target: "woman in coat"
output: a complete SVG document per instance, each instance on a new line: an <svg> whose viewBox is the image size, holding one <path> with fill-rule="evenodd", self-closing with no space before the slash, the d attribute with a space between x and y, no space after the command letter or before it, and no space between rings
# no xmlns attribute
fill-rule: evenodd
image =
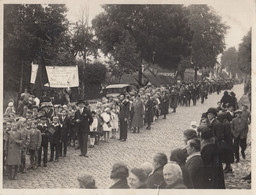
<svg viewBox="0 0 256 195"><path fill-rule="evenodd" d="M222 126L223 134L222 140L218 140L220 152L220 160L222 163L226 163L226 166L224 170L224 173L228 173L232 172L231 163L235 162L234 161L233 144L233 137L231 131L230 122L226 119L227 113L226 112L218 113L217 117L218 119L218 120Z"/></svg>
<svg viewBox="0 0 256 195"><path fill-rule="evenodd" d="M138 133L140 132L140 128L144 127L143 126L143 120L144 110L143 103L141 99L139 94L138 94L133 102L134 114L132 121L133 133L136 133L136 129Z"/></svg>
<svg viewBox="0 0 256 195"><path fill-rule="evenodd" d="M109 188L112 189L129 189L128 182L127 183L127 178L129 175L129 170L126 164L125 164L121 162L117 162L119 163L115 163L112 168L110 177L114 182L114 184Z"/></svg>
<svg viewBox="0 0 256 195"><path fill-rule="evenodd" d="M176 112L176 109L178 105L178 95L179 97L178 91L174 88L172 88L170 95L170 108L172 108L174 113Z"/></svg>
<svg viewBox="0 0 256 195"><path fill-rule="evenodd" d="M22 134L18 131L17 130L17 124L13 124L12 129L9 133L8 136L7 143L6 141L7 147L7 156L6 163L8 166L8 171L9 175L8 178L10 179L17 180L17 176L18 166L21 165L21 146L23 142L23 138Z"/></svg>
<svg viewBox="0 0 256 195"><path fill-rule="evenodd" d="M147 99L145 105L145 123L147 123L147 127L146 129L150 130L151 128L151 124L153 121L154 112L153 110L154 104L152 100L151 99L149 94L147 94L146 97Z"/></svg>
<svg viewBox="0 0 256 195"><path fill-rule="evenodd" d="M219 158L219 154L218 147L214 140L210 139L215 137L210 130L203 130L201 134L201 141L203 144L201 150L201 155L203 162L204 168L204 172L205 188L208 189L225 189L224 175L223 171L222 164Z"/></svg>
<svg viewBox="0 0 256 195"><path fill-rule="evenodd" d="M162 94L160 101L161 103L160 102L161 108L161 114L165 115L164 116L163 119L166 119L166 115L168 114L169 103L169 99L167 95L166 96L166 91L163 91Z"/></svg>
<svg viewBox="0 0 256 195"><path fill-rule="evenodd" d="M146 184L147 176L144 170L140 168L134 168L132 169L131 169L128 179L128 184L131 189L145 189L147 188Z"/></svg>

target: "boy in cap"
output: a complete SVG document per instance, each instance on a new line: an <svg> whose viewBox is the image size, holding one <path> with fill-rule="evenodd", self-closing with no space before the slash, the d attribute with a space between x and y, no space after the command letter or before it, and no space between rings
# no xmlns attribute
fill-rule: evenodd
<svg viewBox="0 0 256 195"><path fill-rule="evenodd" d="M60 156L62 156L62 149L64 146L64 157L66 157L67 151L67 146L70 135L71 121L68 115L68 110L64 109L62 111L61 109L61 114L59 118L60 125L61 127L61 135L60 140L61 138L60 149Z"/></svg>
<svg viewBox="0 0 256 195"><path fill-rule="evenodd" d="M23 173L27 172L26 171L26 158L27 148L29 144L30 140L29 132L27 131L26 124L26 119L24 118L20 118L18 122L19 128L19 132L21 133L23 142L21 146L21 162L20 171Z"/></svg>
<svg viewBox="0 0 256 195"><path fill-rule="evenodd" d="M41 146L38 151L38 164L39 168L41 165L41 163L42 149L44 154L43 156L43 159L44 167L47 167L47 162L48 150L48 146L49 138L50 134L48 130L48 126L47 121L48 123L48 118L46 116L42 116L40 119L40 123L38 124L37 129L39 129L40 130L42 135L42 139Z"/></svg>
<svg viewBox="0 0 256 195"><path fill-rule="evenodd" d="M28 169L34 168L32 169L36 169L38 164L38 151L41 146L42 138L41 132L38 128L37 130L38 122L36 120L32 120L30 118L27 122L27 128L29 132L30 137L30 141L28 147L29 152L30 156L30 167L29 165Z"/></svg>
<svg viewBox="0 0 256 195"><path fill-rule="evenodd" d="M59 123L59 119L58 116L54 116L53 119L53 123L50 125L49 130L50 134L51 132L50 149L51 149L50 160L48 161L53 161L54 155L54 150L55 152L55 161L58 161L60 149L59 148L61 142L60 138L61 134L61 127Z"/></svg>
<svg viewBox="0 0 256 195"><path fill-rule="evenodd" d="M247 141L248 127L248 121L241 117L242 111L243 110L237 110L236 112L235 110L236 117L232 120L231 125L231 131L233 135L234 139L234 150L236 161L237 162L239 162L239 145L241 148L241 153L243 158L245 159L245 151L247 146L246 139Z"/></svg>

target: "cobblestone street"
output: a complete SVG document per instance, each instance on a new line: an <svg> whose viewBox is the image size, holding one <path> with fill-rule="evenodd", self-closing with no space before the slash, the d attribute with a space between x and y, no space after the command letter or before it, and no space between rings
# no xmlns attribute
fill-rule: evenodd
<svg viewBox="0 0 256 195"><path fill-rule="evenodd" d="M90 148L88 154L91 158L84 158L79 156L79 151L74 149L73 147L69 147L67 157L63 158L60 158L59 162L53 162L49 163L47 168L41 167L36 170L30 170L25 174L19 174L17 181L4 179L3 184L4 188L78 188L77 176L84 172L87 172L95 177L97 188L108 188L111 186L112 182L109 177L112 165L116 162L122 161L128 164L130 168L137 166L146 161L150 162L154 153L159 152L165 152L169 159L170 151L176 148L184 146L183 137L183 130L189 127L190 123L194 120L198 122L203 112L206 112L209 107L215 107L223 94L223 91L220 95L214 94L208 96L208 98L204 104L197 102L197 106L183 107L178 107L176 113L171 113L167 115L167 119L163 121L162 117L152 125L152 129L150 130L143 129L140 134L134 134L129 132L127 142L122 142L111 139L109 143L101 143L93 148ZM234 173L225 176L226 178L226 188L239 188L248 189L252 186L241 178L250 173L251 159L250 154L251 152L250 145L246 151L247 159L245 160L242 159L239 164L234 164L232 165ZM243 85L236 85L233 89L238 99L239 100L243 93ZM247 141L250 143L250 133Z"/></svg>

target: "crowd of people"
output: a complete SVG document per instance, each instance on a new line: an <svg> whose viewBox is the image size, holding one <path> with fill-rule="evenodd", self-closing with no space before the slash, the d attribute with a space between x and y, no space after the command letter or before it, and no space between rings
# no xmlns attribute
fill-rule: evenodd
<svg viewBox="0 0 256 195"><path fill-rule="evenodd" d="M240 160L239 146L241 150L242 159L246 158L245 152L247 145L247 141L248 127L251 122L251 116L248 110L248 106L243 104L241 109L239 109L237 101L232 98L235 94L226 92L215 108L210 108L202 115L199 126L194 120L191 124L191 127L187 129L183 132L184 136L184 146L171 151L168 163L168 158L166 154L162 153L157 153L153 155L152 163L146 162L129 170L127 165L121 162L113 165L111 172L110 177L115 183L110 189L126 189L130 188L137 189L145 188L150 189L225 189L225 185L224 174L232 173L232 163L238 163ZM85 174L77 178L81 188L96 188L96 183L91 175ZM229 102L222 101L229 96ZM250 179L250 174L243 179Z"/></svg>
<svg viewBox="0 0 256 195"><path fill-rule="evenodd" d="M67 154L67 150L73 148L81 150L80 157L88 157L87 150L87 145L90 149L103 142L109 142L109 139L118 139L124 143L127 139L128 130L130 129L132 133L140 133L141 128L146 125L147 130L151 130L151 123L157 120L162 115L164 120L169 111L169 106L175 113L178 106L190 106L190 102L196 105L197 101L204 102L208 94L232 88L232 81L226 80L224 81L211 81L183 83L177 83L171 86L157 87L150 85L144 87L133 93L127 94L122 94L117 98L103 98L94 105L90 105L87 101L79 100L74 104L70 103L70 99L59 97L53 98L45 92L41 98L30 94L26 91L21 94L18 103L17 109L15 109L15 101L10 99L4 115L4 173L11 179L17 179L17 172L25 173L29 169L36 169L41 166L46 167L48 162L55 161L59 161L60 157L66 158ZM211 124L213 120L209 119L210 111L201 119L201 124L197 129L196 124L191 123L196 133L191 142L187 139L186 143L191 144L191 150L195 150L197 154L202 154L202 146L210 145L208 149L214 153L214 147L222 146L227 135L222 135L220 129L221 124L228 127L226 120L232 121L230 127L232 132L235 131L239 132L242 127L237 127L237 123L241 126L241 119L233 120L234 115L233 110L238 108L236 99L234 93L230 95L225 92L223 97L219 103L217 108L212 111L215 119L217 115L223 115L227 113L221 122L220 116L216 119L218 128ZM137 177L143 181L141 188L156 188L154 187L169 188L173 185L169 182L172 173L170 171L176 170L175 177L179 175L179 185L182 186L180 175L184 177L183 168L181 175L179 167L182 167L180 162L167 164L167 157L162 154L157 154L154 158L153 169L149 172L149 164L145 167L135 168L129 171L123 163L114 165L112 171L124 170L125 173L118 174L111 173L111 178L120 182L119 175L126 175L125 180L129 175L129 187L133 188L130 183L136 183ZM240 145L243 152L246 146L246 132L244 136L237 135L232 139L229 145ZM90 176L85 175L78 178L80 186L86 186L83 182L88 180L96 182ZM148 180L155 172L159 172L159 166L161 163L161 177L156 176L152 181L152 185L149 187ZM226 170L231 171L231 162L222 162L218 161L219 165L213 164L220 169L221 163L226 163ZM202 188L222 188L204 184ZM239 162L239 152L235 149L236 158ZM26 162L26 155L30 156L30 162ZM185 188L192 188L192 185L185 184ZM187 148L187 152L183 149L183 154L190 154ZM212 157L207 156L206 161L212 160ZM183 166L186 161L186 155L183 160ZM161 180L162 177L167 178L169 174L169 179ZM178 151L177 156L181 156ZM244 157L244 151L241 155ZM194 184L193 188L197 188ZM157 162L157 159L162 162ZM155 184L156 179L158 183ZM217 159L217 153L215 159Z"/></svg>

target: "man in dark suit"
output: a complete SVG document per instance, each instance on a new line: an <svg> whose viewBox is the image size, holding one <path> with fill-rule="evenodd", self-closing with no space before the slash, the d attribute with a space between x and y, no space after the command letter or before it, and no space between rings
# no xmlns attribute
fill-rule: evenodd
<svg viewBox="0 0 256 195"><path fill-rule="evenodd" d="M147 183L147 187L151 189L155 189L164 188L165 184L163 176L163 168L167 163L167 156L163 153L156 153L153 158L153 164L154 170L152 174L150 175L149 175L148 179L146 183Z"/></svg>
<svg viewBox="0 0 256 195"><path fill-rule="evenodd" d="M186 166L191 177L192 182L195 189L201 189L205 188L204 179L204 170L203 161L200 152L200 140L197 138L196 138L189 140L187 143L186 149L189 156L188 155L187 160L185 166Z"/></svg>
<svg viewBox="0 0 256 195"><path fill-rule="evenodd" d="M122 141L126 141L127 137L128 120L130 112L130 104L129 100L124 96L126 95L121 94L120 97L120 102L121 100L120 107L120 112L119 116L120 124L120 140Z"/></svg>
<svg viewBox="0 0 256 195"><path fill-rule="evenodd" d="M89 126L92 124L93 120L90 110L85 107L86 104L87 103L82 100L79 100L77 103L78 107L79 107L77 111L75 113L74 121L77 123L78 127L78 137L80 149L81 153L80 156L88 157L87 154L87 144L89 131Z"/></svg>
<svg viewBox="0 0 256 195"><path fill-rule="evenodd" d="M69 138L70 132L71 123L70 119L67 115L67 110L63 109L61 112L61 115L59 119L60 120L61 128L61 135L60 152L60 156L62 156L62 149L64 146L64 157L66 157L67 149L67 143Z"/></svg>

